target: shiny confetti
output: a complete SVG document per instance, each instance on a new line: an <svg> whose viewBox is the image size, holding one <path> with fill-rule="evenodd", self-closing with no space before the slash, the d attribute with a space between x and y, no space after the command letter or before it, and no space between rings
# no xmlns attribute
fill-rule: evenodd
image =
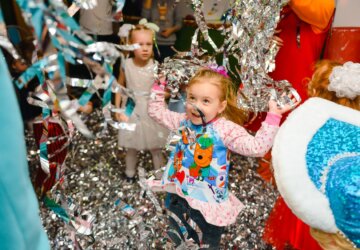
<svg viewBox="0 0 360 250"><path fill-rule="evenodd" d="M114 109L110 102L111 92L117 92L128 96L143 95L117 85L112 76L111 65L119 55L118 50L134 50L136 45L117 46L101 42L97 43L84 33L73 19L68 15L68 10L61 0L44 1L36 0L17 0L27 23L34 28L37 52L49 51L41 36L45 24L48 29L52 44L59 52L52 54L46 54L43 60L38 61L21 78L20 87L33 77L38 76L42 85L43 92L49 93L45 98L41 92L34 93L30 100L40 106L47 108L59 108L63 117L72 121L77 129L71 137L71 143L66 145L68 149L68 155L64 164L64 178L46 194L48 200L42 204L41 213L53 249L173 249L173 244L168 236L169 229L164 208L165 194L149 192L144 178L151 176L158 178L161 173L152 171L150 155L142 151L139 158L139 182L133 184L127 183L123 175L125 150L117 148L117 129L135 130L130 124L115 122L112 118L112 113L124 111ZM192 39L192 46L190 52L179 52L176 57L166 59L164 64L153 70L156 78L165 76L169 88L173 96L178 95L182 84L187 84L189 80L199 68L212 66L215 62L215 56L221 54L223 58L223 65L233 77L241 82L238 100L241 107L256 112L265 110L271 93L281 106L289 100L281 96L283 92L291 92L291 85L286 82L276 82L269 78L267 73L274 69L274 59L278 49L272 38L279 16L280 10L286 0L272 1L239 0L230 2L231 10L225 14L224 24L220 29L226 40L221 46L216 45L209 36L207 26L201 8L203 4L202 0L193 0L195 11L194 15L199 27ZM254 249L268 249L261 239L264 223L277 196L273 188L262 181L255 171L255 159L234 156L232 168L229 174L230 190L246 205L234 224L227 227L221 242L223 248ZM95 73L94 80L84 81L77 79L67 79L65 75L65 61L71 64L84 64ZM100 88L104 90L102 111L97 110L89 115L78 115L77 110ZM33 178L40 165L40 155L42 151L37 149L31 135L27 133L28 157ZM66 94L66 84L74 86L86 85L86 95L70 102ZM95 7L97 0L79 0L76 4L80 7L89 9ZM212 46L213 54L199 47L199 35ZM230 69L229 55L233 56L239 64L235 71ZM190 241L184 241L179 248L183 249L197 248ZM116 1L116 8L119 12L123 6L124 1Z"/></svg>
<svg viewBox="0 0 360 250"><path fill-rule="evenodd" d="M168 225L165 214L159 212L164 210L165 194L157 193L151 198L157 200L156 206L138 182L131 184L127 183L124 177L125 165L125 150L117 148L117 130L108 129L108 133L102 134L104 125L101 111L95 110L92 114L81 116L87 126L98 136L93 140L89 140L77 131L73 137L68 156L65 162L65 178L62 190L62 195L71 199L73 205L72 212L67 214L85 215L81 219L91 222L91 235L86 235L87 229L82 227L80 231L74 231L74 226L69 227L64 221L46 207L41 208L41 215L53 249L74 249L74 240L84 249L172 249L172 242L166 234ZM222 248L253 249L271 249L261 239L264 223L277 196L277 192L260 178L254 170L257 165L257 159L234 156L232 160L233 164L230 174L230 190L244 203L245 207L237 219L236 223L226 228L225 232L222 238ZM146 170L141 174L159 179L163 172L152 170L151 155L145 152L140 152L138 167ZM33 177L39 165L39 155L31 134L27 134L28 156L30 168ZM57 200L59 196L59 190L53 190L48 194L51 199ZM76 233L73 237L68 231ZM75 228L80 228L78 224Z"/></svg>

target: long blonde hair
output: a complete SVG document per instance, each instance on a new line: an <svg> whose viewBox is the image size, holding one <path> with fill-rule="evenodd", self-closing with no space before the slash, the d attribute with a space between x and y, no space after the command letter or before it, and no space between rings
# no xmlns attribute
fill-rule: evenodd
<svg viewBox="0 0 360 250"><path fill-rule="evenodd" d="M336 93L328 90L329 82L329 78L332 72L333 68L337 66L343 65L335 61L325 60L320 60L315 66L315 71L312 78L308 84L308 95L312 97L318 97L326 99L347 107L352 108L356 110L360 110L360 96L358 96L352 100L345 97L340 98L336 96Z"/></svg>
<svg viewBox="0 0 360 250"><path fill-rule="evenodd" d="M339 233L327 233L318 229L310 228L310 233L314 239L318 242L321 247L326 250L352 250L359 249L354 246L351 242L342 235Z"/></svg>
<svg viewBox="0 0 360 250"><path fill-rule="evenodd" d="M218 87L220 92L220 101L226 100L227 104L224 111L221 114L221 116L240 125L244 124L247 120L248 115L246 111L238 108L236 104L236 94L233 87L232 81L228 78L219 73L207 68L205 68L198 71L191 79L188 84L188 87L197 83L199 79L212 79L211 83L215 83Z"/></svg>

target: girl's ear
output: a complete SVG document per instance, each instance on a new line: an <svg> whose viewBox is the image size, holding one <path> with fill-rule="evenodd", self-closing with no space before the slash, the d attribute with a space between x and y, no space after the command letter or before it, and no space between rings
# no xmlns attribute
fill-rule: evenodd
<svg viewBox="0 0 360 250"><path fill-rule="evenodd" d="M225 100L220 103L220 108L218 113L221 114L225 109L227 105L227 101Z"/></svg>

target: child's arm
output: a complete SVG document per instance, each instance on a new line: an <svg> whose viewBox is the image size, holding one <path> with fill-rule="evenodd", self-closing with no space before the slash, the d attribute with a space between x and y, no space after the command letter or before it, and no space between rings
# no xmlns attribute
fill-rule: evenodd
<svg viewBox="0 0 360 250"><path fill-rule="evenodd" d="M250 156L261 157L265 155L271 148L281 120L282 115L292 109L300 103L300 101L289 95L290 100L292 101L292 105L286 104L281 107L279 107L276 101L272 99L269 100L269 112L268 112L265 120L262 124L261 128L257 132L255 136L250 135L244 128L232 122L224 120L219 121L219 127L217 128L223 141L225 146L229 148L232 151L243 155Z"/></svg>
<svg viewBox="0 0 360 250"><path fill-rule="evenodd" d="M261 127L257 132L255 136L250 135L243 127L232 122L224 119L219 120L216 124L216 128L226 147L230 150L236 153L247 156L260 157L264 156L270 149L272 147L274 138L279 128L279 124L282 116L272 113L268 113L266 118Z"/></svg>
<svg viewBox="0 0 360 250"><path fill-rule="evenodd" d="M154 83L151 93L151 94L148 107L148 113L150 117L160 124L161 124L171 130L177 129L180 125L180 122L186 118L185 114L181 114L176 112L171 111L166 108L164 98L165 94L164 90L160 88L160 86L156 83Z"/></svg>

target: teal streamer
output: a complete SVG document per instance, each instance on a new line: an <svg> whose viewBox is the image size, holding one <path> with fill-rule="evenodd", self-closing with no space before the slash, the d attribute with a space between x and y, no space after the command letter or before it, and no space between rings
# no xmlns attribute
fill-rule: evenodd
<svg viewBox="0 0 360 250"><path fill-rule="evenodd" d="M91 98L93 94L94 93L92 93L87 90L85 90L79 99L78 102L81 106L85 106L88 103Z"/></svg>
<svg viewBox="0 0 360 250"><path fill-rule="evenodd" d="M14 81L18 88L21 89L31 80L36 76L39 78L39 81L41 85L44 83L44 78L41 72L44 66L45 66L45 62L47 62L47 58L45 58L35 63L28 68L27 68L25 72L22 73L18 79Z"/></svg>
<svg viewBox="0 0 360 250"><path fill-rule="evenodd" d="M69 28L74 31L81 30L80 26L77 23L72 17L68 15L68 13L62 10L61 10L59 14L59 16L64 23L67 27L71 27Z"/></svg>
<svg viewBox="0 0 360 250"><path fill-rule="evenodd" d="M111 76L113 72L112 70L112 66L111 68L110 64L106 63L104 63L104 66L103 64L105 71L106 69L107 73L109 73Z"/></svg>
<svg viewBox="0 0 360 250"><path fill-rule="evenodd" d="M111 77L110 77L107 89L104 92L102 102L102 106L105 107L111 100L111 93L113 92L111 92L113 81L114 83L115 78L112 74Z"/></svg>
<svg viewBox="0 0 360 250"><path fill-rule="evenodd" d="M65 47L61 45L57 38L55 36L51 36L51 39L52 43L56 49L57 48L60 51L62 51L65 61L66 61L72 64L76 64L76 62L72 55L71 55L64 50ZM67 46L69 50L71 50L71 48Z"/></svg>
<svg viewBox="0 0 360 250"><path fill-rule="evenodd" d="M44 11L46 7L43 2L39 3L37 0L36 4L33 0L16 0L17 3L20 8L25 12L31 15L31 18L33 26L35 30L35 33L38 39L41 40L41 36L43 31L44 17Z"/></svg>
<svg viewBox="0 0 360 250"><path fill-rule="evenodd" d="M62 82L65 83L66 81L66 76L65 61L63 53L60 51L56 54L58 55L57 57L59 69L61 78L62 78Z"/></svg>
<svg viewBox="0 0 360 250"><path fill-rule="evenodd" d="M44 85L45 79L42 71L52 59L50 55L50 57L46 57L38 61L27 68L25 72L22 73L18 79L14 81L16 85L21 90L24 86L26 84L36 76L38 77L40 85ZM48 72L50 78L52 79L53 72Z"/></svg>
<svg viewBox="0 0 360 250"><path fill-rule="evenodd" d="M47 147L46 143L40 143L40 158L48 160L47 151Z"/></svg>
<svg viewBox="0 0 360 250"><path fill-rule="evenodd" d="M53 200L46 196L45 196L43 200L44 203L46 207L47 207L51 210L58 216L68 224L71 219L66 210Z"/></svg>
<svg viewBox="0 0 360 250"><path fill-rule="evenodd" d="M57 29L57 33L59 33L65 40L70 41L71 41L78 44L82 44L81 41L76 38L67 31L61 29Z"/></svg>
<svg viewBox="0 0 360 250"><path fill-rule="evenodd" d="M59 50L63 49L62 48L61 44L60 43L56 37L55 36L51 36L50 38L53 46Z"/></svg>
<svg viewBox="0 0 360 250"><path fill-rule="evenodd" d="M0 24L4 23L4 18L3 17L2 10L0 7Z"/></svg>
<svg viewBox="0 0 360 250"><path fill-rule="evenodd" d="M135 103L133 99L130 97L127 98L127 99L125 110L125 115L129 117L130 117L133 112L135 107Z"/></svg>
<svg viewBox="0 0 360 250"><path fill-rule="evenodd" d="M43 21L44 15L43 10L39 8L33 10L35 11L32 14L32 22L34 26L35 32L37 37L41 42L41 36L42 36L44 20Z"/></svg>
<svg viewBox="0 0 360 250"><path fill-rule="evenodd" d="M47 108L43 108L42 110L42 114L43 118L47 118L46 117L50 116L51 112L51 110Z"/></svg>

